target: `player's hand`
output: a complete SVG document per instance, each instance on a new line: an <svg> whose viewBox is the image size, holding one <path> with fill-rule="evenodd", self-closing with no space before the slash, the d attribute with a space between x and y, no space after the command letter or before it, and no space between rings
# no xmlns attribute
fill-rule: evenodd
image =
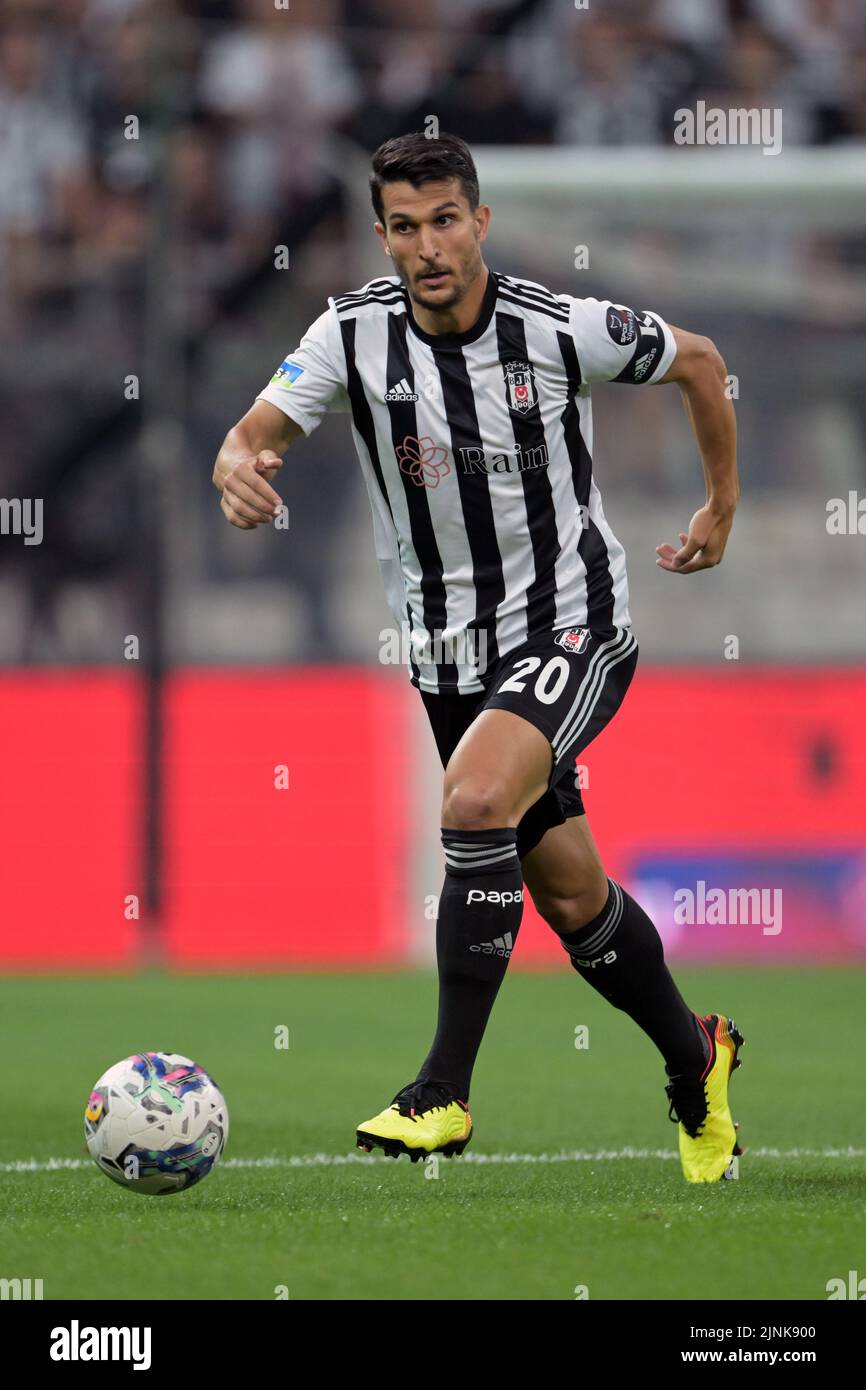
<svg viewBox="0 0 866 1390"><path fill-rule="evenodd" d="M253 529L262 524L272 522L282 506L282 500L269 484L284 461L275 453L267 448L254 457L240 461L229 470L221 481L221 509L232 524L242 529Z"/></svg>
<svg viewBox="0 0 866 1390"><path fill-rule="evenodd" d="M717 565L721 561L733 521L733 510L718 511L708 504L696 512L691 521L688 534L679 532L681 547L679 551L667 542L656 547L658 565L671 572L688 574Z"/></svg>

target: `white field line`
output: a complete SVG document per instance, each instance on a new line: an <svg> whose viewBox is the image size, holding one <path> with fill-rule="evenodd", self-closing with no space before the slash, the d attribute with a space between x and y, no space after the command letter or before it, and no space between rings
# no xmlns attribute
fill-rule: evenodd
<svg viewBox="0 0 866 1390"><path fill-rule="evenodd" d="M628 1160L675 1160L679 1156L674 1150L624 1148L620 1149L588 1151L576 1150L555 1153L464 1153L458 1162L478 1165L574 1163L578 1162L599 1163ZM308 1168L348 1165L370 1165L383 1159L381 1154L317 1154L225 1159L219 1166L223 1168L252 1169ZM746 1148L743 1161L754 1159L786 1160L809 1159L866 1159L866 1148L840 1147L781 1149L764 1147ZM40 1173L88 1169L93 1166L91 1159L50 1158L46 1160L31 1159L0 1162L0 1173Z"/></svg>

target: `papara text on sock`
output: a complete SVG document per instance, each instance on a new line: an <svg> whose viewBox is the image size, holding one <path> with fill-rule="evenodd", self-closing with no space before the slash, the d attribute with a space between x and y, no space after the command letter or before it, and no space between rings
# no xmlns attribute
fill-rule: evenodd
<svg viewBox="0 0 866 1390"><path fill-rule="evenodd" d="M502 905L515 902L523 902L523 889L513 891L494 891L485 892L481 890L470 890L467 897L467 905L476 902L486 901Z"/></svg>

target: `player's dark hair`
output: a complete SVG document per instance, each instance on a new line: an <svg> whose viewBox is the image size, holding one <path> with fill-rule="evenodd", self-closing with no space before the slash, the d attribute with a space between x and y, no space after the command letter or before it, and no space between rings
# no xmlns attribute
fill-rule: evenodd
<svg viewBox="0 0 866 1390"><path fill-rule="evenodd" d="M469 147L460 137L442 132L435 138L429 138L422 132L414 132L387 140L377 149L373 157L370 188L373 205L379 220L384 221L382 190L386 183L406 181L416 188L427 181L457 178L473 212L479 205L479 188L477 172Z"/></svg>

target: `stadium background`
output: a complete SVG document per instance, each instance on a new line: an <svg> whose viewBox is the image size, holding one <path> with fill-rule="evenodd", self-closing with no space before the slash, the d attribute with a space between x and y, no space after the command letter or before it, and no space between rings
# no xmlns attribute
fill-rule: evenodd
<svg viewBox="0 0 866 1390"><path fill-rule="evenodd" d="M0 21L0 497L44 500L42 543L0 534L0 700L4 777L0 825L0 965L6 972L429 965L444 866L438 832L441 772L422 708L403 668L378 659L392 621L381 588L365 491L344 417L333 417L289 454L278 480L290 527L243 533L225 523L210 478L220 440L332 295L390 271L374 237L365 177L370 153L383 138L437 121L470 141L493 216L487 263L568 293L614 298L716 339L736 380L743 499L722 568L684 581L656 570L654 547L683 529L702 498L700 467L676 390L595 390L596 471L612 526L626 546L641 665L623 712L585 756L586 808L608 866L655 915L672 959L780 964L862 960L866 947L866 766L862 535L828 533L827 502L866 494L866 244L862 197L866 107L866 32L857 0L656 0L652 3L449 0L293 0L286 11L267 0L61 0L3 3ZM706 105L783 110L783 151L675 146L675 111ZM697 884L783 890L784 928L674 924L672 893ZM554 939L528 902L512 969L564 964Z"/></svg>

